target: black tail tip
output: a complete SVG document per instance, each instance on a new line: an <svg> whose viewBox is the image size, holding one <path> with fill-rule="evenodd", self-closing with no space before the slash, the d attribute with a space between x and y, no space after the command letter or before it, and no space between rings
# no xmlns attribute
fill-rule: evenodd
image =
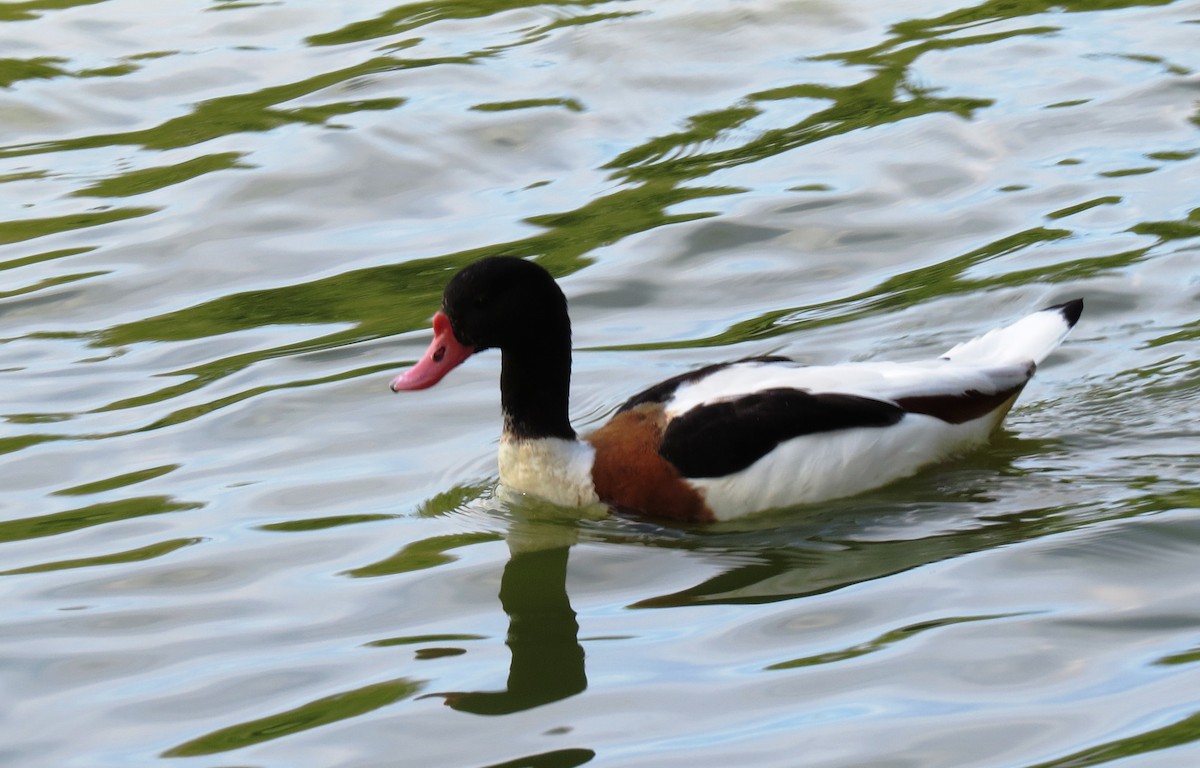
<svg viewBox="0 0 1200 768"><path fill-rule="evenodd" d="M1083 312L1084 301L1081 297L1064 303L1051 306L1046 308L1045 311L1056 310L1060 312L1066 321L1069 327L1074 327Z"/></svg>

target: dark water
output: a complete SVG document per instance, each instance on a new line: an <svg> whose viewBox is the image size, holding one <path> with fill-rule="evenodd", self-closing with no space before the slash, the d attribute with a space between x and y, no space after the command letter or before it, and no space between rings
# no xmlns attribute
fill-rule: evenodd
<svg viewBox="0 0 1200 768"><path fill-rule="evenodd" d="M1181 2L545 2L151 2L147 0L30 0L0 5L0 202L0 764L18 766L888 766L1184 766L1200 762L1200 375L1200 4ZM497 356L480 356L435 389L402 397L386 391L390 375L420 355L443 282L459 266L495 252L534 257L558 275L571 301L577 349L573 417L584 430L645 384L708 362L778 351L809 362L918 358L1053 301L1086 297L1084 321L1042 369L991 448L865 496L725 526L686 528L569 513L496 493Z"/></svg>

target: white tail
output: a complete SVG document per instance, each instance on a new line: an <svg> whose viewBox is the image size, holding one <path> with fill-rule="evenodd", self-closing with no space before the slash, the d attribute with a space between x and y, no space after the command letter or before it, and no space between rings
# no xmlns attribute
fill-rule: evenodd
<svg viewBox="0 0 1200 768"><path fill-rule="evenodd" d="M1027 316L1005 327L993 330L981 336L953 347L944 354L943 358L962 363L985 366L1000 366L1031 361L1038 364L1057 347L1077 322L1082 312L1083 299L1076 299L1063 304L1052 306Z"/></svg>

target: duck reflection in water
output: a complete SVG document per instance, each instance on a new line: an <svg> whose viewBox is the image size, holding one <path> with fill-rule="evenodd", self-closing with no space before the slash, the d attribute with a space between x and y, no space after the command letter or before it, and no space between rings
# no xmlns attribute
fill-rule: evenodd
<svg viewBox="0 0 1200 768"><path fill-rule="evenodd" d="M568 698L587 689L584 651L578 639L579 625L567 592L568 555L577 542L704 553L703 560L720 568L689 588L664 592L644 591L628 603L630 608L661 609L707 605L737 605L774 603L824 594L965 555L1069 529L1073 523L1056 507L1019 504L1019 514L989 507L987 517L978 517L979 504L991 500L985 495L993 477L1020 474L1017 459L1056 450L1055 440L1019 439L1001 433L993 451L965 457L925 476L891 486L891 491L762 519L755 525L746 524L718 529L666 528L631 520L619 525L582 526L574 513L558 517L539 505L534 512L521 503L504 506L507 514L519 516L506 535L511 556L505 566L498 595L509 622L507 641L511 656L507 685L503 690L429 693L421 698L438 697L455 710L483 715L510 714ZM601 509L593 519L606 520Z"/></svg>
<svg viewBox="0 0 1200 768"><path fill-rule="evenodd" d="M524 536L519 529L509 534L510 557L504 569L499 594L502 607L510 620L506 643L512 653L507 684L505 690L432 693L423 697L442 697L447 705L460 711L483 715L502 715L529 709L566 698L584 691L587 686L583 649L578 640L578 623L567 594L566 579L569 550L575 541L548 541L546 535Z"/></svg>

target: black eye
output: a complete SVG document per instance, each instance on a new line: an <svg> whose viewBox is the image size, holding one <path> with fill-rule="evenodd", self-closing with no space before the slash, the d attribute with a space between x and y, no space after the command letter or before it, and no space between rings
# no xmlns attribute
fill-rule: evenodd
<svg viewBox="0 0 1200 768"><path fill-rule="evenodd" d="M446 352L446 346L440 346L434 353L432 357L433 362L441 362L444 357Z"/></svg>

